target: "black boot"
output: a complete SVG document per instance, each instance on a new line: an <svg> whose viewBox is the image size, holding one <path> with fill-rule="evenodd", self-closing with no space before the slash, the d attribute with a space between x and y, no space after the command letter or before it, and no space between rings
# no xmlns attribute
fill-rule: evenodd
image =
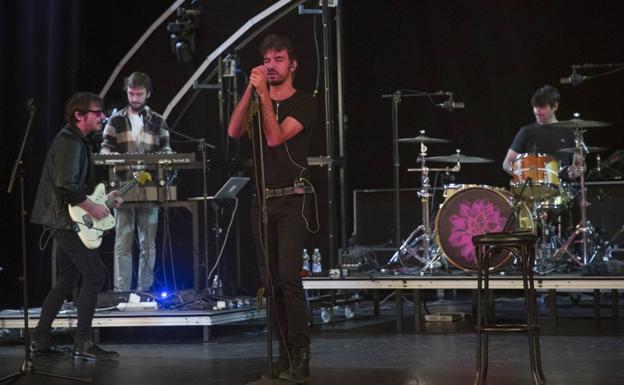
<svg viewBox="0 0 624 385"><path fill-rule="evenodd" d="M281 372L279 376L280 379L300 384L304 384L310 382L310 376L309 363L311 356L308 346L304 348L294 349L290 357L293 359L292 366Z"/></svg>
<svg viewBox="0 0 624 385"><path fill-rule="evenodd" d="M262 379L272 379L277 378L281 373L289 368L289 363L293 358L289 358L288 350L280 344L279 350L279 354L278 358L272 361L272 371L271 375L265 373L262 375Z"/></svg>
<svg viewBox="0 0 624 385"><path fill-rule="evenodd" d="M75 343L74 348L73 357L89 361L105 360L109 360L114 359L119 357L118 353L114 351L106 351L102 349L93 342L89 340L84 341L80 341Z"/></svg>
<svg viewBox="0 0 624 385"><path fill-rule="evenodd" d="M33 355L38 356L63 356L71 354L71 349L62 347L58 347L54 345L50 342L50 336L49 332L42 331L38 329L34 329L31 333L30 350Z"/></svg>

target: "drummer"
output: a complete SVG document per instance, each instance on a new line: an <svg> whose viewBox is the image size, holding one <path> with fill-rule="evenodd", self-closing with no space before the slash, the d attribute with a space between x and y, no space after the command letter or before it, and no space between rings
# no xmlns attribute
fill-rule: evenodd
<svg viewBox="0 0 624 385"><path fill-rule="evenodd" d="M549 126L550 124L558 122L556 115L560 101L560 94L557 89L549 85L545 85L534 93L531 99L531 103L536 121L521 128L515 137L506 155L502 165L506 173L513 175L513 161L519 154L528 153L541 153L549 155L558 160L561 167L565 167L566 171L561 176L565 178L574 179L580 176L580 158L575 157L574 164L570 165L570 154L557 151L563 148L575 147L575 140L573 130L566 128Z"/></svg>

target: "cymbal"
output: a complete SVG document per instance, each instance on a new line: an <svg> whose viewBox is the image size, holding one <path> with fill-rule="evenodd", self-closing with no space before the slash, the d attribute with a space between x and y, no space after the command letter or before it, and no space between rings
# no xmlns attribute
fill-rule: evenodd
<svg viewBox="0 0 624 385"><path fill-rule="evenodd" d="M494 160L480 157L463 155L464 154L454 154L446 156L433 156L425 158L428 161L436 162L455 163L487 163L494 162Z"/></svg>
<svg viewBox="0 0 624 385"><path fill-rule="evenodd" d="M409 138L402 138L398 139L399 144L400 143L450 143L450 140L438 138L434 138L423 135L420 135L415 137Z"/></svg>
<svg viewBox="0 0 624 385"><path fill-rule="evenodd" d="M595 146L587 146L586 149L585 153L592 153L603 152L607 150L608 150L608 148ZM570 147L566 148L563 148L558 150L558 152L569 153L575 153L576 151L576 147Z"/></svg>
<svg viewBox="0 0 624 385"><path fill-rule="evenodd" d="M578 118L574 118L566 121L561 121L554 123L549 124L550 126L568 128L584 128L603 127L612 125L613 124L608 122L598 121L585 120Z"/></svg>

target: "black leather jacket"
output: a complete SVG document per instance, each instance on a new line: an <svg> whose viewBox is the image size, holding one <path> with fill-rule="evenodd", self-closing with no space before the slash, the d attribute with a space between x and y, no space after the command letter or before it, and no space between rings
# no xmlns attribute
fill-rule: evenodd
<svg viewBox="0 0 624 385"><path fill-rule="evenodd" d="M95 187L95 173L92 159L92 151L88 138L73 124L68 124L54 137L45 160L33 209L31 217L31 222L60 229L73 229L73 223L69 215L67 207L68 204L75 205L83 202Z"/></svg>

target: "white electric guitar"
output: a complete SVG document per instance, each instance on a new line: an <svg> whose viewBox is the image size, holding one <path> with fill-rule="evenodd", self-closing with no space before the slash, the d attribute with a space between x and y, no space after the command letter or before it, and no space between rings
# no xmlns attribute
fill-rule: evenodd
<svg viewBox="0 0 624 385"><path fill-rule="evenodd" d="M94 249L100 246L104 231L111 229L115 226L115 220L112 213L100 220L95 219L79 206L68 205L69 214L71 218L77 226L77 234L85 246L90 249ZM111 210L113 206L113 198L107 198L104 184L100 183L95 187L94 192L87 198L96 203L105 205ZM151 175L147 172L142 171L136 174L131 182L124 185L117 190L122 197L135 186L144 184L152 179Z"/></svg>

